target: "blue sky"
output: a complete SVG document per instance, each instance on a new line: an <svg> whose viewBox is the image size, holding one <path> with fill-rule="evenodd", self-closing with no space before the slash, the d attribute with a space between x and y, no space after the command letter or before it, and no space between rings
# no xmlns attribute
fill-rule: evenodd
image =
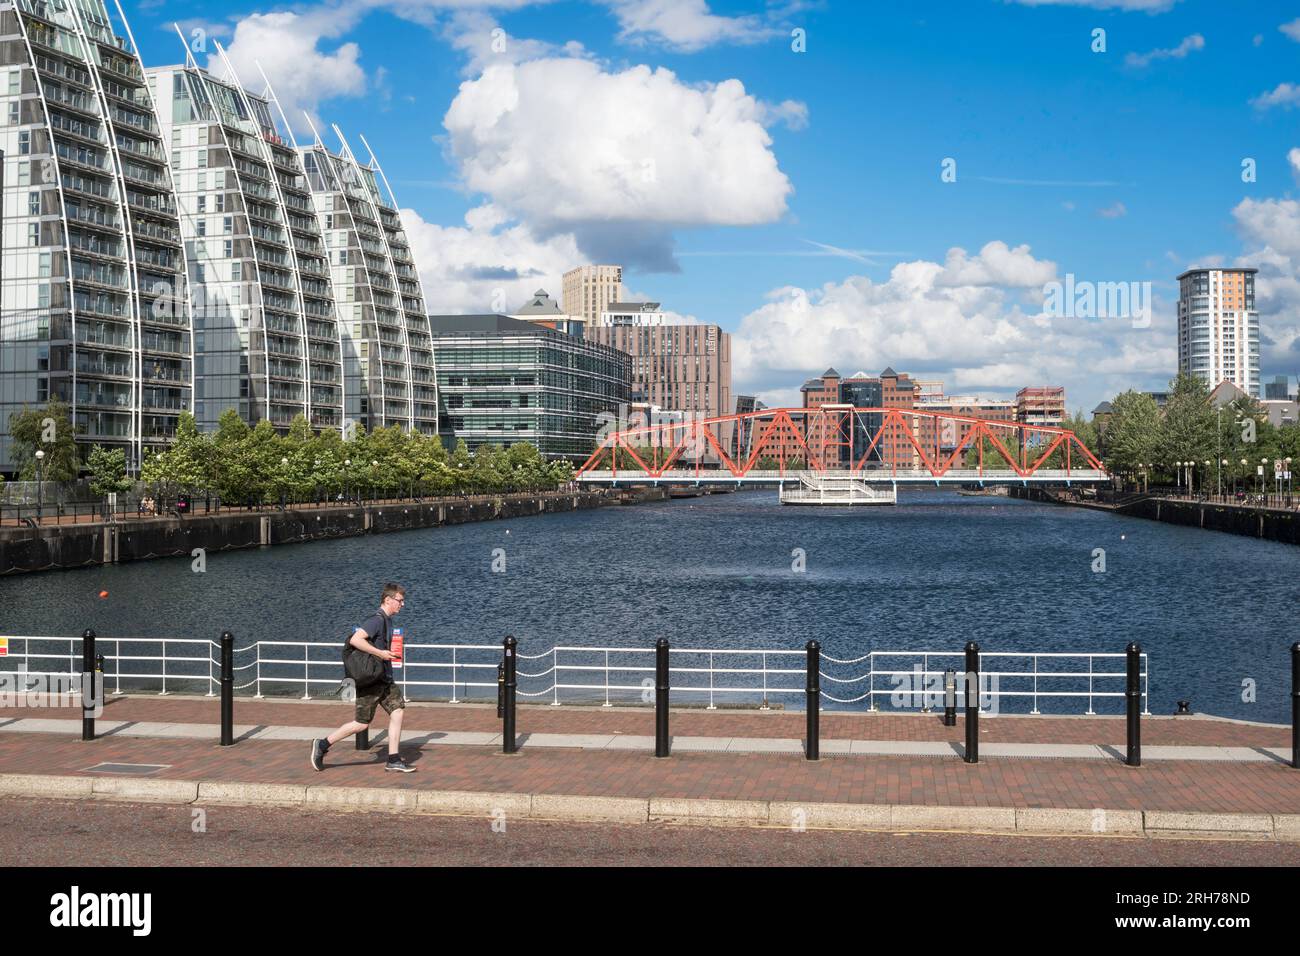
<svg viewBox="0 0 1300 956"><path fill-rule="evenodd" d="M433 311L512 309L538 285L559 295L558 272L582 261L622 261L629 290L734 333L736 389L797 405L797 384L831 364L844 372L892 366L949 382L949 393L1004 395L1025 384L1066 384L1071 406L1089 408L1124 387L1159 388L1174 372L1173 277L1192 264L1260 264L1265 378L1300 371L1300 261L1299 154L1300 85L1300 3L1228 4L1195 0L959 0L931 3L740 3L669 0L578 2L407 0L280 5L149 2L125 6L147 65L178 61L182 55L171 22L226 44L246 83L254 60L265 66L282 98L371 141L404 209ZM1044 317L1041 286L1070 272L1079 280L1153 283L1153 321ZM945 158L956 160L956 182L940 181ZM1245 158L1257 164L1256 182L1242 182ZM804 52L792 50L795 29L804 30Z"/></svg>

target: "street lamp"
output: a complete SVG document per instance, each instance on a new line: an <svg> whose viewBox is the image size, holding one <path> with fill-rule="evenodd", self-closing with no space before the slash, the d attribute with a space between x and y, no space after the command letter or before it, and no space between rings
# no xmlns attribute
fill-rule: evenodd
<svg viewBox="0 0 1300 956"><path fill-rule="evenodd" d="M1261 463L1258 474L1259 474L1259 493L1262 493L1265 467L1269 464L1269 459L1265 458L1261 458Z"/></svg>
<svg viewBox="0 0 1300 956"><path fill-rule="evenodd" d="M40 523L43 513L43 461L45 454L44 450L38 449L35 454L37 473L38 492L37 513L37 522Z"/></svg>
<svg viewBox="0 0 1300 956"><path fill-rule="evenodd" d="M344 496L346 500L350 500L350 467L352 463L350 459L345 459L344 464L345 492Z"/></svg>
<svg viewBox="0 0 1300 956"><path fill-rule="evenodd" d="M280 486L280 506L282 511L286 509L286 498L287 484L286 480L289 461L286 457L282 457L281 461Z"/></svg>
<svg viewBox="0 0 1300 956"><path fill-rule="evenodd" d="M1247 481L1248 482L1247 474L1248 463L1247 459L1243 458L1240 461L1242 476L1242 487L1243 493L1245 487L1248 487Z"/></svg>
<svg viewBox="0 0 1300 956"><path fill-rule="evenodd" d="M1284 459L1284 466L1285 475L1288 487L1288 491L1287 494L1289 499L1291 492L1291 477L1290 473L1291 469L1291 463L1292 459L1289 456Z"/></svg>
<svg viewBox="0 0 1300 956"><path fill-rule="evenodd" d="M372 464L372 480L374 483L376 489L378 489L378 483L377 472L378 464L377 460L372 459L371 466Z"/></svg>

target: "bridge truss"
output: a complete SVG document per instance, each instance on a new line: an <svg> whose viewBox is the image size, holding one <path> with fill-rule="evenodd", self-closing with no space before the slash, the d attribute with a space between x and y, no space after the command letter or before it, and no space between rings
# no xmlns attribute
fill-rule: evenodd
<svg viewBox="0 0 1300 956"><path fill-rule="evenodd" d="M1053 426L988 419L920 409L825 405L815 408L778 408L711 418L690 418L610 431L576 473L579 480L673 480L694 475L697 480L793 477L799 473L855 475L870 481L1104 480L1109 478L1102 463L1071 430Z"/></svg>

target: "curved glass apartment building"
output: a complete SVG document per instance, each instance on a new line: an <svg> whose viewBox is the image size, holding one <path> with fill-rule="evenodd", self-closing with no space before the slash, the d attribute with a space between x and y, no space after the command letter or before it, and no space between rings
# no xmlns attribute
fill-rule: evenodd
<svg viewBox="0 0 1300 956"><path fill-rule="evenodd" d="M381 170L372 153L367 164L358 161L340 130L333 128L342 146L337 153L326 148L320 138L300 152L329 256L344 353L345 415L367 428L397 425L426 434L438 433L438 394L430 327L419 278L388 182L380 189Z"/></svg>
<svg viewBox="0 0 1300 956"><path fill-rule="evenodd" d="M0 0L0 149L4 151L2 296L0 318L0 470L17 471L8 434L10 414L57 398L70 404L80 441L124 448L134 469L147 449L163 445L174 435L178 413L191 408L193 365L185 260L167 156L135 44L116 34L102 0Z"/></svg>
<svg viewBox="0 0 1300 956"><path fill-rule="evenodd" d="M282 431L300 414L316 429L343 427L342 349L327 258L303 168L286 123L283 136L272 115L273 99L247 91L228 65L224 80L189 61L185 64L148 70L161 124L171 154L193 287L196 366L195 414L201 428L213 428L225 410L235 409L250 425L265 418Z"/></svg>

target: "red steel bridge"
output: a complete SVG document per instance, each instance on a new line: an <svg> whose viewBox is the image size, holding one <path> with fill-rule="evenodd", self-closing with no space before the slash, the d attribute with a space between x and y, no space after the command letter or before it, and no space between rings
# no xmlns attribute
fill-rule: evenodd
<svg viewBox="0 0 1300 956"><path fill-rule="evenodd" d="M577 472L577 480L588 483L682 483L777 484L807 476L848 476L866 483L957 484L1094 484L1111 480L1102 464L1071 430L1053 426L993 420L920 409L825 405L815 408L777 408L713 418L690 418L611 431Z"/></svg>

